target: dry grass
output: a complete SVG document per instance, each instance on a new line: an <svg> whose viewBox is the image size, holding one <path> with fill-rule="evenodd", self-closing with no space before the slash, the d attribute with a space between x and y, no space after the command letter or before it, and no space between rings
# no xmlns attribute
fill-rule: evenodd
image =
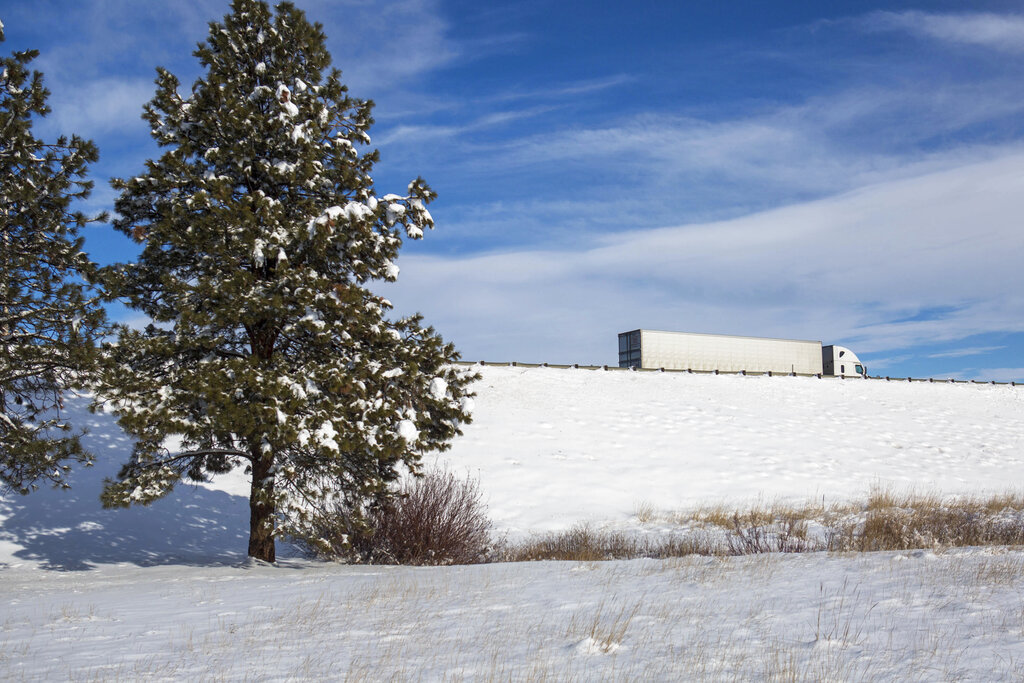
<svg viewBox="0 0 1024 683"><path fill-rule="evenodd" d="M614 652L622 643L631 623L643 604L639 601L631 607L622 604L618 609L610 608L603 602L598 606L595 614L590 619L586 619L581 623L576 617L571 621L567 629L566 636L573 637L585 636L581 644L585 650L607 654Z"/></svg>
<svg viewBox="0 0 1024 683"><path fill-rule="evenodd" d="M503 549L491 559L502 561L558 560L581 561L684 557L689 555L732 556L780 552L785 553L825 551L862 552L983 546L1024 546L1024 493L1007 493L983 497L944 498L937 493L898 493L886 488L874 488L862 504L847 503L827 505L817 501L800 506L780 501L738 509L719 504L680 512L660 513L647 503L636 504L633 517L643 525L658 521L678 527L678 532L647 535L613 530L597 530L585 525L538 537Z"/></svg>
<svg viewBox="0 0 1024 683"><path fill-rule="evenodd" d="M645 501L640 501L634 505L634 516L640 524L647 524L655 520L657 516L657 511L653 504Z"/></svg>
<svg viewBox="0 0 1024 683"><path fill-rule="evenodd" d="M937 493L896 495L889 489L873 491L864 507L863 519L836 520L829 528L829 549L866 552L881 550L899 550L977 546L1003 546L1024 544L1024 499L1018 494L1003 494L986 498L962 497L945 501Z"/></svg>
<svg viewBox="0 0 1024 683"><path fill-rule="evenodd" d="M834 504L827 508L824 503L810 502L799 506L781 500L768 503L760 503L742 508L738 508L721 503L705 505L692 510L677 511L665 514L651 513L651 520L659 520L678 525L692 525L732 530L739 524L745 527L766 526L782 522L796 524L800 522L816 521L828 515L849 511L851 506Z"/></svg>
<svg viewBox="0 0 1024 683"><path fill-rule="evenodd" d="M989 586L1017 586L1024 574L1024 561L1017 557L1007 558L995 557L977 566L965 579L965 583Z"/></svg>
<svg viewBox="0 0 1024 683"><path fill-rule="evenodd" d="M568 530L537 537L521 543L505 546L493 559L504 562L517 562L541 560L552 560L586 562L643 558L661 559L694 555L723 555L727 551L721 544L710 536L699 534L644 537L622 532L596 530L587 525L576 525Z"/></svg>

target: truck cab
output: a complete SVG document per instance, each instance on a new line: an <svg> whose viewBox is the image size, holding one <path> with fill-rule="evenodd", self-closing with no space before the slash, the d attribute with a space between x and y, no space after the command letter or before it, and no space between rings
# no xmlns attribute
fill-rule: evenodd
<svg viewBox="0 0 1024 683"><path fill-rule="evenodd" d="M850 376L867 377L867 368L850 349L837 345L822 346L822 366L824 375L845 377Z"/></svg>

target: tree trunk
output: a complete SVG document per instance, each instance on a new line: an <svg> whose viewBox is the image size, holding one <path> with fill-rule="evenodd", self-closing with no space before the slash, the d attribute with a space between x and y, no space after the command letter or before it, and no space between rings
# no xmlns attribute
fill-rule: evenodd
<svg viewBox="0 0 1024 683"><path fill-rule="evenodd" d="M250 557L273 563L276 557L274 536L276 505L274 498L274 475L273 471L274 457L273 452L267 453L262 452L261 444L254 444L251 451L252 461L252 479L250 497L250 535L248 553ZM254 324L246 326L251 352L259 361L260 365L268 365L272 363L274 352L274 343L277 333L275 325L269 320L261 320Z"/></svg>
<svg viewBox="0 0 1024 683"><path fill-rule="evenodd" d="M276 559L274 533L275 525L274 478L272 473L273 455L261 453L255 447L253 451L252 478L250 497L250 534L248 548L248 556L267 562L273 563Z"/></svg>

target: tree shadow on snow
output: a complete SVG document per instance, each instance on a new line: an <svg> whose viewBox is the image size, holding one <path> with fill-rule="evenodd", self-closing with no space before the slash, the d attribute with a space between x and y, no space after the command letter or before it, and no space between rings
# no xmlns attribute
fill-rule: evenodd
<svg viewBox="0 0 1024 683"><path fill-rule="evenodd" d="M83 443L96 457L95 465L88 468L73 465L70 490L56 490L44 487L26 496L7 494L0 497L0 541L21 546L12 553L15 558L40 562L44 568L59 570L86 570L103 563L133 563L141 566L180 564L209 566L237 564L246 558L249 517L248 498L197 486L178 485L170 495L146 507L104 510L99 500L104 478L113 477L129 456L132 443L109 415L92 415L86 409L88 398L74 398L67 403L72 424L89 429Z"/></svg>

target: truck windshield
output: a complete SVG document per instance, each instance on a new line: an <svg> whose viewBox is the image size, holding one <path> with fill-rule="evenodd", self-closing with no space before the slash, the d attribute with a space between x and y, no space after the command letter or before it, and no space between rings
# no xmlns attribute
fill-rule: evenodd
<svg viewBox="0 0 1024 683"><path fill-rule="evenodd" d="M859 364L855 366L856 373L861 375L865 374L865 371L863 366Z"/></svg>

